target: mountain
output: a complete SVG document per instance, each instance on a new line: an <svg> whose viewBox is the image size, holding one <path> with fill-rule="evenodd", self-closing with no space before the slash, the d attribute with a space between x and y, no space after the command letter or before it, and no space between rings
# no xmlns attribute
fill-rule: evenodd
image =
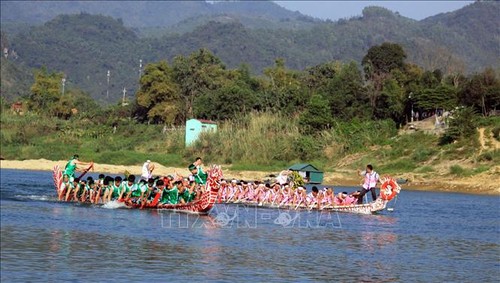
<svg viewBox="0 0 500 283"><path fill-rule="evenodd" d="M61 14L75 14L84 13L104 15L123 20L125 26L148 31L152 28L161 28L175 25L183 21L225 15L239 19L246 19L241 22L248 22L250 27L260 21L270 23L269 27L278 26L284 26L283 22L290 24L291 22L297 25L313 22L314 18L303 15L298 12L292 12L270 1L217 1L212 4L205 1L196 1L0 1L2 23L18 23L41 24L50 20Z"/></svg>
<svg viewBox="0 0 500 283"><path fill-rule="evenodd" d="M500 21L500 3L497 1L485 1L472 4L456 11L441 14L425 19L421 23L429 38L438 44L448 46L460 57L470 58L467 63L472 65L474 69L493 64L500 65L500 31L499 27ZM445 33L439 32L444 29L450 31Z"/></svg>
<svg viewBox="0 0 500 283"><path fill-rule="evenodd" d="M31 73L30 69L20 62L16 52L13 52L10 48L10 44L6 34L2 31L0 34L0 50L2 50L0 58L0 65L1 89L0 93L2 98L11 101L18 97L25 95L33 82L33 76Z"/></svg>
<svg viewBox="0 0 500 283"><path fill-rule="evenodd" d="M76 15L61 15L41 26L35 27L14 37L11 41L10 46L19 56L19 61L32 68L39 68L45 65L49 70L62 71L67 75L67 87L77 86L91 93L93 97L102 100L108 100L107 93L109 92L111 98L120 96L123 88L134 88L139 75L139 62L142 46L140 40L134 32L124 26L122 21L105 16L97 16L83 13ZM110 70L110 82L108 87L107 80L107 74ZM132 83L131 78L136 78Z"/></svg>
<svg viewBox="0 0 500 283"><path fill-rule="evenodd" d="M10 47L20 57L12 64L32 68L46 66L51 70L64 72L68 77L68 86L74 85L87 91L95 98L105 101L115 101L120 97L124 87L132 94L138 83L140 58L145 63L158 61L164 59L171 61L177 55L186 55L200 48L208 48L230 68L246 63L257 73L274 64L275 58L284 58L288 68L302 69L332 60L360 62L370 47L387 41L401 44L408 55L408 60L430 70L438 68L445 72L475 72L489 66L499 67L499 37L497 25L499 21L499 2L477 2L451 13L442 14L420 21L413 20L379 7L368 7L364 9L362 16L336 22L310 21L307 29L264 28L250 28L234 16L216 14L200 17L198 27L193 19L185 19L183 23L193 23L181 33L168 33L163 36L140 37L135 29L127 26L124 20L107 16L85 13L58 16L42 25L31 27L9 37ZM226 7L238 2L211 4L203 2L187 2L188 6ZM277 18L289 15L285 12L281 15L278 10L268 12ZM109 87L107 81L107 70L111 73ZM142 4L133 4L143 7L160 3ZM258 7L251 13L263 13ZM2 94L5 85L2 74ZM110 97L105 97L108 89ZM239 12L235 7L232 12ZM185 26L181 23L177 28Z"/></svg>

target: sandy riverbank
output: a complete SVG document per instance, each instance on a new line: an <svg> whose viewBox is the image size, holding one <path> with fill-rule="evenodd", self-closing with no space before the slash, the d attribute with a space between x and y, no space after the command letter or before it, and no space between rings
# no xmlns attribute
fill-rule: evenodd
<svg viewBox="0 0 500 283"><path fill-rule="evenodd" d="M457 192L475 194L500 195L500 166L495 166L486 172L470 177L463 177L459 178L445 175L437 175L432 178L425 178L419 174L407 173L396 177L410 180L407 184L403 185L403 189L430 191ZM55 165L65 166L66 160L54 161L43 159L38 160L0 160L0 167L4 169L36 170L47 171L51 171ZM360 184L360 179L355 172L346 170L341 172L325 172L324 179L324 184L356 186ZM141 169L141 165L132 165L128 166L104 164L95 164L94 171L99 173L122 174L126 171L136 175L140 175ZM260 180L267 179L271 172L255 171L234 171L230 170L230 166L223 167L223 171L226 178L233 178L251 180ZM176 173L186 177L189 173L187 168L166 167L158 163L154 163L155 167L154 174L161 175L166 175Z"/></svg>

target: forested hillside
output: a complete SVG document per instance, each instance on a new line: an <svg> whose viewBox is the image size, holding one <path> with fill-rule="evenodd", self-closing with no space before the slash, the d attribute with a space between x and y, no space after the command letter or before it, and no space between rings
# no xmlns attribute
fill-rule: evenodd
<svg viewBox="0 0 500 283"><path fill-rule="evenodd" d="M28 70L45 66L50 70L60 71L66 74L68 86L80 88L99 100L115 102L121 96L124 87L130 95L136 91L140 71L139 60L143 59L143 66L147 63L162 60L172 61L177 55L187 55L201 48L209 49L230 69L246 63L253 74L259 74L266 68L272 66L277 58L283 58L287 67L300 70L330 61L360 62L370 47L385 42L399 43L407 53L409 63L415 63L427 70L439 69L444 74L464 74L481 71L488 67L498 68L499 40L497 25L500 15L498 2L477 2L452 13L443 14L421 21L415 21L379 7L366 8L361 17L335 22L312 22L305 19L310 25L308 29L289 29L249 28L238 20L246 18L215 16L206 18L213 20L182 34L171 34L160 37L140 38L133 28L126 27L125 20L88 14L62 15L40 26L33 27L16 35L7 35L10 50L18 55L17 59L10 62L18 69ZM193 6L219 7L217 11L241 13L249 9L248 15L261 14L262 22L274 20L285 22L293 18L296 13L286 12L271 2L255 6L237 2L214 4L188 2L185 7L179 2L171 2L187 11L198 11ZM25 83L18 83L18 89L6 91L7 84L2 74L2 93L30 94ZM153 12L151 5L160 5L165 2L134 4ZM107 79L107 70L111 71L109 86ZM78 4L95 5L92 1ZM186 24L194 23L185 16ZM49 13L47 9L40 9L40 13ZM143 20L149 21L153 16Z"/></svg>
<svg viewBox="0 0 500 283"><path fill-rule="evenodd" d="M52 19L61 14L78 14L82 12L110 16L114 18L121 18L126 26L136 28L140 30L156 27L168 27L184 21L190 21L196 19L213 17L219 15L225 15L231 17L244 18L249 27L258 26L261 19L272 27L290 27L290 23L299 26L315 20L296 12L290 11L270 1L225 1L210 3L203 1L109 1L104 4L100 1L1 1L1 8L2 24L11 22L35 24L41 24Z"/></svg>

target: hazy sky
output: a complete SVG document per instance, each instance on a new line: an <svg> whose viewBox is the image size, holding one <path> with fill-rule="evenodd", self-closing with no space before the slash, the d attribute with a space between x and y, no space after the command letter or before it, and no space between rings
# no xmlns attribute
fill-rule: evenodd
<svg viewBox="0 0 500 283"><path fill-rule="evenodd" d="M349 18L355 16L360 16L364 7L369 6L379 6L387 8L392 11L397 12L401 15L413 19L420 20L430 16L459 9L475 1L454 1L450 0L448 1L273 1L276 3L292 11L298 11L303 14L322 19L326 19L337 20L341 18Z"/></svg>

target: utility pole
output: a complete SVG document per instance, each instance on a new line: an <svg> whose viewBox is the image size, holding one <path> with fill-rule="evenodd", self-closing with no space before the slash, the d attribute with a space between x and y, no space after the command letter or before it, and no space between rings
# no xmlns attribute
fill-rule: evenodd
<svg viewBox="0 0 500 283"><path fill-rule="evenodd" d="M126 95L126 91L127 93L125 86L123 89L122 105L122 106L126 106L125 99Z"/></svg>
<svg viewBox="0 0 500 283"><path fill-rule="evenodd" d="M64 76L61 80L62 84L62 96L64 96L65 90L65 85L66 79Z"/></svg>
<svg viewBox="0 0 500 283"><path fill-rule="evenodd" d="M139 62L139 81L142 75L142 59L140 59Z"/></svg>
<svg viewBox="0 0 500 283"><path fill-rule="evenodd" d="M411 123L415 122L414 121L414 114L413 105L412 96L413 92L410 92L409 97L408 97L410 101L411 105Z"/></svg>
<svg viewBox="0 0 500 283"><path fill-rule="evenodd" d="M106 93L106 97L109 98L109 91L110 75L110 70L108 70L107 73L107 86Z"/></svg>

